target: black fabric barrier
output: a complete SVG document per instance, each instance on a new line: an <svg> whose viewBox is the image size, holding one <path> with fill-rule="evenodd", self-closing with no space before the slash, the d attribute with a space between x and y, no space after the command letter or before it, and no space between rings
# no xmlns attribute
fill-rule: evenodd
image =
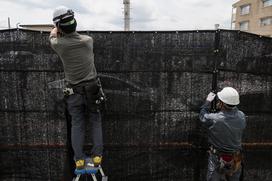
<svg viewBox="0 0 272 181"><path fill-rule="evenodd" d="M241 104L239 108L247 114L247 126L243 140L243 145L245 152L245 161L244 180L250 181L257 180L267 181L272 179L272 131L272 39L238 31L222 30L216 31L186 31L104 32L86 31L81 33L91 35L94 40L95 63L108 100L103 111L103 126L105 149L103 167L110 180L124 180L129 181L150 180L169 181L173 180L194 181L205 180L207 156L207 144L205 131L201 126L198 119L199 108L206 96L212 88L212 80L216 69L216 83L218 91L225 86L231 86L237 89L241 95ZM48 33L13 29L0 32L0 121L0 180L69 180L71 176L72 165L69 159L72 153L69 143L69 117L66 116L62 96L60 80L64 77L62 64L58 57L49 46ZM91 147L89 127L87 122L87 129L85 149L89 153Z"/></svg>

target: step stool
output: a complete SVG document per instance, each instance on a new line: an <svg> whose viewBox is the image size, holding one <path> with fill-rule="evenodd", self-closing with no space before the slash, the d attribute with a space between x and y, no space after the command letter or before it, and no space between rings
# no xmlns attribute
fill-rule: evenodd
<svg viewBox="0 0 272 181"><path fill-rule="evenodd" d="M79 172L75 171L76 176L77 175L74 179L73 177L73 181L79 181L80 177L83 175L91 175L93 181L97 181L96 175L99 171L100 172L102 179L101 181L108 181L108 177L105 175L103 170L101 166L99 166L98 169L92 170L83 170Z"/></svg>

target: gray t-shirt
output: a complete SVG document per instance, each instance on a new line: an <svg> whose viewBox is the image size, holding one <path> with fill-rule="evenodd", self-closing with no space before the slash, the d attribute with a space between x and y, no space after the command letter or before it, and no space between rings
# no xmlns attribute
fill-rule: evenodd
<svg viewBox="0 0 272 181"><path fill-rule="evenodd" d="M242 134L246 126L246 122L244 113L241 111L239 111L237 107L235 107L231 110L225 111L221 111L217 113L209 113L210 104L208 101L201 107L200 116L200 121L208 128L209 132L208 140L210 144L214 145L213 146L221 151L232 152L236 151L241 150Z"/></svg>
<svg viewBox="0 0 272 181"><path fill-rule="evenodd" d="M96 69L94 64L93 43L93 39L89 36L85 35L81 35L76 32L68 34L66 34L60 37L55 37L51 36L49 37L51 46L59 56L62 61L64 67L65 79L68 83L73 84L77 84L83 81L94 79L97 75Z"/></svg>

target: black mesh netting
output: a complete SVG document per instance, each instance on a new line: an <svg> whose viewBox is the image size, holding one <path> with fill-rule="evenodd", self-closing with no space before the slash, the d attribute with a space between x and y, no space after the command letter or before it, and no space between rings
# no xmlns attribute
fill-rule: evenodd
<svg viewBox="0 0 272 181"><path fill-rule="evenodd" d="M206 168L207 149L206 135L198 120L199 107L212 86L213 69L218 68L217 81L218 90L225 86L234 86L241 93L241 102L240 109L247 114L247 126L244 136L245 163L244 180L250 181L257 180L267 181L272 179L272 131L272 39L236 31L216 31L138 32L81 32L90 35L94 38L95 62L108 100L103 113L103 125L105 148L103 167L110 180L153 180L166 181L173 180L194 181L205 180ZM65 114L61 90L61 80L64 76L61 62L49 45L47 33L18 30L0 31L0 101L0 118L1 122L0 131L0 180L71 180L71 171L69 137L67 130L69 119ZM87 153L91 146L90 135L87 122L86 148Z"/></svg>

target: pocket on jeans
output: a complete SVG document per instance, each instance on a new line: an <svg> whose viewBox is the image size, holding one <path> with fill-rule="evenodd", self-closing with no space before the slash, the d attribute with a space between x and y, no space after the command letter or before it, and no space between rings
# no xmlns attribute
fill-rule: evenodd
<svg viewBox="0 0 272 181"><path fill-rule="evenodd" d="M78 94L72 94L74 95L70 95L67 99L66 101L67 103L68 109L70 109L76 107L81 107L83 103L83 100L82 95Z"/></svg>

